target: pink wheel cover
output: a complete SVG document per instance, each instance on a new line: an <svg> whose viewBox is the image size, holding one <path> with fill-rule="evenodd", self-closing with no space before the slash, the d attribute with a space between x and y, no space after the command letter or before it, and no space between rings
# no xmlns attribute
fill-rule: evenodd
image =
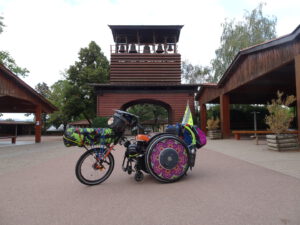
<svg viewBox="0 0 300 225"><path fill-rule="evenodd" d="M161 178L170 180L175 179L179 177L183 174L185 170L188 165L188 156L184 146L178 141L174 139L169 138L163 140L159 142L154 145L151 153L150 154L150 165L154 173ZM176 166L172 169L167 169L163 167L160 163L160 154L165 148L170 148L175 150L177 152L178 156L178 160L179 160Z"/></svg>

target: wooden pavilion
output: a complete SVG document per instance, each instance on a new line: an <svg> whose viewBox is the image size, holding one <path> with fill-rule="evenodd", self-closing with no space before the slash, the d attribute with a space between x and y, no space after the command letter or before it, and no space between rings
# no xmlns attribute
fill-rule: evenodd
<svg viewBox="0 0 300 225"><path fill-rule="evenodd" d="M35 142L37 143L41 142L41 130L42 126L41 113L51 113L57 109L52 104L23 81L17 76L4 66L0 63L0 113L35 113Z"/></svg>
<svg viewBox="0 0 300 225"><path fill-rule="evenodd" d="M300 39L300 26L298 26L291 34L250 47L239 52L220 80L217 84L208 84L202 86L196 97L199 102L201 110L200 116L201 118L201 128L206 131L206 104L211 103L220 103L221 129L224 137L231 136L230 123L230 104L265 104L275 98L277 90L283 91L284 93L289 95L294 94L297 98L297 107L298 129L300 126Z"/></svg>
<svg viewBox="0 0 300 225"><path fill-rule="evenodd" d="M180 32L183 26L179 25L169 26L155 26L151 25L145 26L128 26L110 25L112 32L115 45L111 46L110 84L94 84L97 95L97 115L105 117L112 115L114 109L120 109L125 110L133 105L146 103L159 105L165 108L168 112L168 122L172 123L181 122L187 103L188 101L193 114L194 112L194 94L197 91L198 85L181 85L181 56L178 52L178 44Z"/></svg>

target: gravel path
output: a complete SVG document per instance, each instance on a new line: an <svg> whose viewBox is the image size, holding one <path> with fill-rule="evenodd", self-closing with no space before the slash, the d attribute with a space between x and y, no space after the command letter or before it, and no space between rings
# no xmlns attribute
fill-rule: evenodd
<svg viewBox="0 0 300 225"><path fill-rule="evenodd" d="M300 180L217 152L205 148L198 152L196 166L186 177L177 183L167 184L158 183L150 176L146 174L144 181L140 183L135 182L133 177L122 172L121 165L123 150L118 148L114 153L116 163L115 169L109 179L100 185L89 187L83 185L77 181L74 172L74 167L77 160L84 150L78 148L65 148L60 140L33 145L18 146L0 149L0 225L78 225L142 225L184 225L194 224L221 225L279 225L284 224L300 225Z"/></svg>

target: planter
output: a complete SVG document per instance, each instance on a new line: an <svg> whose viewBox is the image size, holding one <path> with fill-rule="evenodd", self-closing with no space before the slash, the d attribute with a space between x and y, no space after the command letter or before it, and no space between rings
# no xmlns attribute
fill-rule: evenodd
<svg viewBox="0 0 300 225"><path fill-rule="evenodd" d="M221 130L208 130L208 131L207 135L209 139L221 139L222 137L222 135Z"/></svg>
<svg viewBox="0 0 300 225"><path fill-rule="evenodd" d="M298 135L292 134L283 134L275 135L277 134L273 134L271 135L266 135L268 149L277 151L296 150L299 148Z"/></svg>

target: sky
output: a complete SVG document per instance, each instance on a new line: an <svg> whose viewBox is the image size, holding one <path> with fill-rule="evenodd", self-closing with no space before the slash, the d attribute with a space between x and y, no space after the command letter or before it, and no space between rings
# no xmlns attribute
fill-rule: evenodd
<svg viewBox="0 0 300 225"><path fill-rule="evenodd" d="M246 10L250 11L258 6L261 0L155 0L148 1L140 0L10 0L0 0L0 16L4 17L3 21L5 25L4 30L0 35L0 50L8 51L15 60L18 66L27 68L30 72L28 77L23 80L32 87L41 82L45 82L50 86L58 80L63 78L64 71L78 59L78 53L81 48L87 47L90 42L94 41L100 46L106 57L110 60L110 45L114 45L111 31L107 25L184 25L181 31L179 43L179 51L183 60L187 60L193 64L207 66L214 57L214 52L220 45L219 41L222 31L221 23L227 18L241 20ZM274 0L264 0L266 4L263 9L265 15L277 17L277 35L280 36L291 33L300 23L300 0L290 0L280 1ZM6 114L1 119L19 117Z"/></svg>

